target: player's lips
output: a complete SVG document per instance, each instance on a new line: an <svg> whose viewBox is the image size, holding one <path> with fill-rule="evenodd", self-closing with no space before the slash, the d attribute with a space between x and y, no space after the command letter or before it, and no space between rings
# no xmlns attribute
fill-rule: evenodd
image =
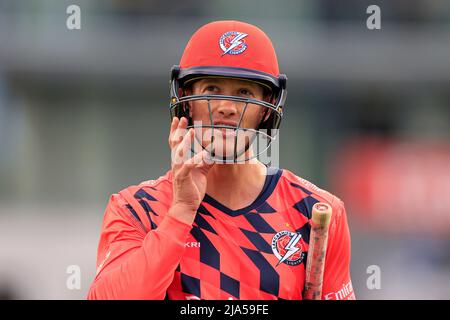
<svg viewBox="0 0 450 320"><path fill-rule="evenodd" d="M216 121L215 120L214 125L224 125L233 127L237 127L238 124L236 122L230 121L220 120L222 121Z"/></svg>
<svg viewBox="0 0 450 320"><path fill-rule="evenodd" d="M229 136L234 135L235 127L237 127L237 123L232 121L220 120L222 121L216 121L214 122L214 126L222 126L220 125L232 127L233 128L217 128L214 130L220 130L225 136Z"/></svg>

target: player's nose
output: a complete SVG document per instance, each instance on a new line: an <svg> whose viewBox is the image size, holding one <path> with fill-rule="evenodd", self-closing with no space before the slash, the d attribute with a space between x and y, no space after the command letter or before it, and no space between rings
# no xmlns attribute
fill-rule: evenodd
<svg viewBox="0 0 450 320"><path fill-rule="evenodd" d="M238 113L238 107L236 102L228 100L219 100L217 110L216 110L219 115L223 118L231 118L237 115Z"/></svg>

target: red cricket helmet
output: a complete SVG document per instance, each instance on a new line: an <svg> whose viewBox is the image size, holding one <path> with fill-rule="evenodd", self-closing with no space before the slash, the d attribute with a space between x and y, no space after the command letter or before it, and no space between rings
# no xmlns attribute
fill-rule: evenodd
<svg viewBox="0 0 450 320"><path fill-rule="evenodd" d="M253 25L238 21L216 21L204 25L193 34L184 51L179 65L173 66L171 74L171 116L186 117L189 121L189 127L193 127L192 120L189 115L188 101L203 99L208 100L226 99L240 102L257 104L271 111L270 116L261 122L256 131L267 130L268 134L263 133L270 138L268 145L275 137L282 118L282 109L284 105L287 93L286 86L287 76L279 73L278 60L272 43L268 36L260 29ZM258 83L264 87L270 89L272 96L271 102L249 99L243 97L210 95L196 96L192 95L188 96L184 95L184 85L194 80L213 76L226 77L253 81ZM235 130L245 130L238 125ZM210 128L221 128L211 124Z"/></svg>

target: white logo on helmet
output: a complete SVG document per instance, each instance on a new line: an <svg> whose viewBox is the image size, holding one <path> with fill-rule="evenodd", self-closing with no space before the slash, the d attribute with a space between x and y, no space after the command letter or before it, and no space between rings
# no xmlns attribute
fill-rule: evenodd
<svg viewBox="0 0 450 320"><path fill-rule="evenodd" d="M247 47L247 45L244 39L244 38L248 36L249 35L241 32L231 31L228 32L224 33L221 37L219 41L220 47L221 48L223 52L222 56L226 54L236 55L241 53L245 51Z"/></svg>

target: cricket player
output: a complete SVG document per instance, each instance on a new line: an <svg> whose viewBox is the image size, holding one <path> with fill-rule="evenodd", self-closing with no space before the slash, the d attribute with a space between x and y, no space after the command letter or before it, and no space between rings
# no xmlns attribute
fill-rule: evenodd
<svg viewBox="0 0 450 320"><path fill-rule="evenodd" d="M89 290L87 299L301 299L305 284L305 268L308 255L312 206L318 202L326 203L334 209L330 225L323 280L322 299L354 299L349 269L350 261L350 237L344 205L341 200L288 170L266 165L257 159L258 153L252 146L262 134L270 143L276 136L281 122L286 95L286 75L280 74L276 54L269 37L258 27L240 21L216 21L203 26L195 32L186 46L179 65L172 68L170 110L172 120L168 139L172 157L171 169L159 178L131 186L111 196L105 212L98 249L96 276Z"/></svg>

